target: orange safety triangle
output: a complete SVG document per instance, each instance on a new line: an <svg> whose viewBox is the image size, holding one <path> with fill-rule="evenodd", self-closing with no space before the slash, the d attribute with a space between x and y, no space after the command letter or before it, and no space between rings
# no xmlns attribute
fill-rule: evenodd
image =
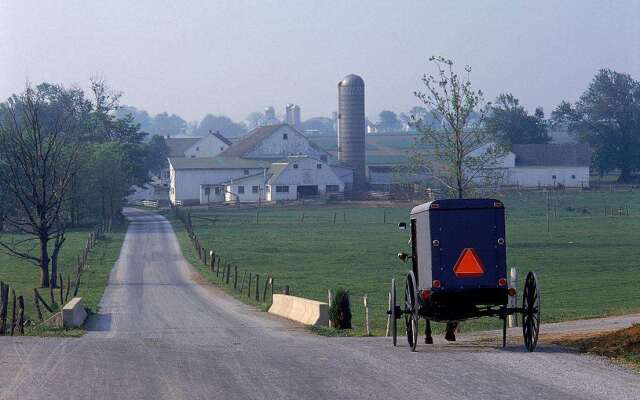
<svg viewBox="0 0 640 400"><path fill-rule="evenodd" d="M474 248L465 248L461 253L456 263L453 270L456 276L461 278L472 277L479 277L483 275L485 271L482 262Z"/></svg>

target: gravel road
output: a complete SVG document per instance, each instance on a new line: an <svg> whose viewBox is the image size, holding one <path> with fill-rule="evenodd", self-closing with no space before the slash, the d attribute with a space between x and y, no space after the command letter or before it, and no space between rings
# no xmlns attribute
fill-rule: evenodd
<svg viewBox="0 0 640 400"><path fill-rule="evenodd" d="M300 399L510 399L640 399L640 376L610 365L601 359L568 353L551 346L541 346L537 353L525 353L521 345L513 345L504 350L493 344L462 342L451 344L419 345L417 353L411 353L405 345L394 349L386 338L329 338L314 336L293 323L253 310L198 279L182 256L170 224L160 216L142 211L129 209L125 212L131 223L119 258L102 301L100 313L88 322L89 333L81 338L0 338L0 399Z"/></svg>

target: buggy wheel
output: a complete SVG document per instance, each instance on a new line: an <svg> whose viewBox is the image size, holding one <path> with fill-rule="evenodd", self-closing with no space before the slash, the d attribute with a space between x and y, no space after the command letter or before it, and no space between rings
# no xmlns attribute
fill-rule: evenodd
<svg viewBox="0 0 640 400"><path fill-rule="evenodd" d="M523 314L522 318L523 322L523 335L526 348L529 352L533 352L536 347L538 339L540 323L540 290L537 282L537 278L535 272L529 272L526 277L523 296Z"/></svg>
<svg viewBox="0 0 640 400"><path fill-rule="evenodd" d="M413 353L414 351L415 353L418 339L418 318L416 313L406 314L405 317L407 337L410 348Z"/></svg>
<svg viewBox="0 0 640 400"><path fill-rule="evenodd" d="M418 329L418 316L416 306L417 306L416 291L416 281L412 270L407 274L405 292L405 308L404 312L407 338L411 351L415 351L417 343Z"/></svg>
<svg viewBox="0 0 640 400"><path fill-rule="evenodd" d="M396 298L396 290L395 279L391 279L390 298L390 309L388 312L390 316L390 326L392 338L393 346L397 346L397 320L399 319L397 303Z"/></svg>

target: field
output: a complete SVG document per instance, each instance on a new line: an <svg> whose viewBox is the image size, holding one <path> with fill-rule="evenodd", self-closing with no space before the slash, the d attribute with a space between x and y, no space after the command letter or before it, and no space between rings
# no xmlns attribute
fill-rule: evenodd
<svg viewBox="0 0 640 400"><path fill-rule="evenodd" d="M373 334L384 334L386 322L387 295L391 278L397 278L400 294L403 290L403 279L408 267L396 258L397 251L409 251L407 233L397 230L397 221L407 221L411 204L355 203L337 205L239 209L192 209L192 218L195 230L205 248L212 248L227 261L237 265L240 271L251 271L264 276L269 273L275 278L277 291L289 284L292 294L326 301L328 289L347 288L351 294L355 334L362 334L364 325L363 296L368 294ZM542 289L542 318L547 322L625 313L640 310L640 221L640 192L556 192L552 193L516 193L502 197L508 211L508 265L518 267L523 281L527 270L537 271ZM463 324L464 330L498 327L498 319L484 319ZM186 255L195 264L195 257L180 223L174 219L175 226Z"/></svg>
<svg viewBox="0 0 640 400"><path fill-rule="evenodd" d="M91 252L87 262L88 268L82 273L81 284L77 295L84 298L86 307L95 312L102 295L112 268L119 254L121 245L124 238L125 227L118 227L98 241L97 245ZM34 264L0 253L0 279L15 289L17 296L23 295L25 302L25 320L37 320L33 299L33 288L39 285L39 270ZM60 253L58 268L66 279L67 273L71 274L76 263L76 259L83 249L90 230L86 229L72 230L67 235L67 239ZM57 332L53 330L32 329L31 331L27 330L27 334L68 334L75 335L83 332ZM49 296L48 289L41 289L40 293L49 302ZM59 302L59 289L54 291L57 304ZM48 317L46 310L42 309L45 319Z"/></svg>

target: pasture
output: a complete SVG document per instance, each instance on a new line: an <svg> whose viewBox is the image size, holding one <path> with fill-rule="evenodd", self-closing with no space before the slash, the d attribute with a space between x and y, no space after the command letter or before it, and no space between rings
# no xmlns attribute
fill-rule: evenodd
<svg viewBox="0 0 640 400"><path fill-rule="evenodd" d="M126 227L119 226L99 240L95 248L90 252L87 263L88 266L82 274L78 295L84 299L86 307L95 312L104 291L111 271L115 262L118 258ZM34 303L33 287L39 287L40 277L39 267L25 260L14 258L0 251L0 280L10 285L11 289L15 290L17 296L24 295L25 307L25 319L37 321ZM60 252L58 264L59 272L63 274L66 283L67 276L73 276L78 257L84 248L90 229L73 229L67 233L67 239ZM74 330L67 332L51 329L47 330L39 329L27 329L27 334L48 335L75 335L83 332ZM49 289L39 289L40 293L49 304ZM23 250L35 253L39 250L36 246L32 248L25 245ZM54 289L55 304L59 306L59 289ZM49 315L46 310L41 306L45 320ZM22 235L14 235L16 241L21 240ZM6 233L3 239L7 238Z"/></svg>
<svg viewBox="0 0 640 400"><path fill-rule="evenodd" d="M192 209L192 219L195 230L204 247L211 248L242 271L274 275L277 291L289 284L292 294L326 301L328 289L345 288L350 290L355 333L362 334L364 327L363 295L368 294L372 332L377 335L385 334L387 295L391 278L396 277L400 297L404 289L404 275L409 267L397 259L396 254L401 250L408 252L408 233L397 230L397 222L408 220L411 203L342 203L334 205L231 209ZM509 265L519 267L522 285L526 271L537 271L542 289L542 316L544 322L548 322L626 313L640 310L640 192L553 192L548 195L544 193L513 193L501 198L507 206L507 240ZM498 319L484 319L462 325L463 329L480 329L500 326ZM182 243L187 243L181 224L174 220ZM187 255L196 266L195 257Z"/></svg>

